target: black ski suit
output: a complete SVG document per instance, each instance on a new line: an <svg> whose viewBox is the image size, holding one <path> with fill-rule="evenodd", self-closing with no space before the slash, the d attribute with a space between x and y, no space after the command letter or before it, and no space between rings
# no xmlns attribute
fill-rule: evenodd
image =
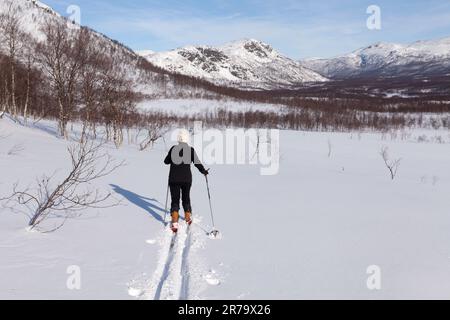
<svg viewBox="0 0 450 320"><path fill-rule="evenodd" d="M178 211L180 210L180 192L184 211L187 212L192 212L192 209L190 199L190 192L192 181L191 163L194 163L195 167L204 175L208 174L208 172L201 163L194 149L185 143L180 143L177 145L172 147L169 152L164 161L166 165L170 165L169 184L171 195L171 212Z"/></svg>

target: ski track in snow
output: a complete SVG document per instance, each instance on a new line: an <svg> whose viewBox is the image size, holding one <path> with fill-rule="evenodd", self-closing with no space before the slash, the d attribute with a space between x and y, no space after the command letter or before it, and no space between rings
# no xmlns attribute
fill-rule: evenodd
<svg viewBox="0 0 450 320"><path fill-rule="evenodd" d="M186 227L181 227L174 239L170 231L165 230L165 234L162 241L163 244L160 253L158 264L148 287L147 299L160 300L185 300L189 299L189 255L191 243L192 232ZM174 246L171 248L172 240L175 240Z"/></svg>
<svg viewBox="0 0 450 320"><path fill-rule="evenodd" d="M151 243L159 243L160 247L157 265L150 279L146 277L139 279L136 278L129 283L128 291L129 295L139 299L148 300L181 300L200 299L199 293L206 289L209 285L218 285L220 281L216 284L211 284L206 275L212 271L206 267L208 263L194 252L198 249L204 248L204 234L205 228L200 225L201 218L198 216L197 223L188 228L185 224L181 225L177 235L174 236L170 229L166 227L158 240L151 241ZM202 231L195 229L199 227ZM150 243L147 239L146 243Z"/></svg>
<svg viewBox="0 0 450 320"><path fill-rule="evenodd" d="M191 247L192 230L185 229L187 230L187 235L185 243L185 248L183 249L182 262L181 268L182 276L181 290L180 295L180 299L187 300L189 297L189 279L190 281L189 273L189 269L188 258Z"/></svg>

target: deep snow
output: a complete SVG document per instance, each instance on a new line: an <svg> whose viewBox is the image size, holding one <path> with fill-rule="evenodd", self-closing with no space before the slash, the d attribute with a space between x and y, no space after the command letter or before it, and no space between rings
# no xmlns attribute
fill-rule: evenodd
<svg viewBox="0 0 450 320"><path fill-rule="evenodd" d="M113 191L123 202L122 206L101 210L90 210L81 218L69 221L56 233L44 234L26 232L26 217L0 209L0 299L26 298L91 299L159 299L250 299L347 298L378 299L431 298L448 299L450 295L450 224L448 191L450 187L450 136L448 131L412 131L403 134L357 133L323 133L282 131L280 138L280 173L273 176L261 176L258 166L240 165L212 165L210 178L212 197L217 223L222 235L220 240L209 240L201 228L210 229L209 210L204 179L195 170L192 194L195 218L200 225L193 225L190 236L182 229L171 256L168 250L171 235L164 228L162 221L168 169L161 163L170 143L161 141L151 150L140 153L135 145L126 145L118 150L109 145L110 153L119 160L125 160L127 165L97 183L98 188ZM8 194L12 184L17 181L26 186L43 173L62 175L68 166L67 142L55 137L53 122L42 122L39 128L27 128L3 119L0 123L0 195ZM388 145L392 156L403 158L396 181L391 181L378 153L382 145ZM371 291L366 287L367 269L371 264L381 267L381 291ZM67 290L68 267L73 265L81 267L81 290ZM20 145L22 150L17 155L7 155L14 145ZM332 157L328 158L328 140L332 146ZM444 143L437 143L439 135Z"/></svg>
<svg viewBox="0 0 450 320"><path fill-rule="evenodd" d="M260 111L280 113L284 112L285 107L279 105L256 103L242 102L238 101L226 100L221 101L219 100L195 99L155 99L153 100L144 100L138 104L137 108L142 111L147 112L147 111L152 113L159 112L170 115L187 116L193 116L198 115L203 116L206 114L213 114L220 110L224 111L235 112Z"/></svg>

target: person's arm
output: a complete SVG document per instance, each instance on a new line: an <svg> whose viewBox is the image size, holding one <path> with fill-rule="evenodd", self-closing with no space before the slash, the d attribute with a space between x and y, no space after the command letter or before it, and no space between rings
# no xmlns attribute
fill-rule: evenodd
<svg viewBox="0 0 450 320"><path fill-rule="evenodd" d="M168 154L165 159L164 162L167 165L172 164L172 159L171 155L172 153L173 147L169 150Z"/></svg>
<svg viewBox="0 0 450 320"><path fill-rule="evenodd" d="M191 148L192 152L192 161L197 169L200 170L198 171L204 175L208 175L209 172L205 168L199 159L198 156L195 151L194 148Z"/></svg>

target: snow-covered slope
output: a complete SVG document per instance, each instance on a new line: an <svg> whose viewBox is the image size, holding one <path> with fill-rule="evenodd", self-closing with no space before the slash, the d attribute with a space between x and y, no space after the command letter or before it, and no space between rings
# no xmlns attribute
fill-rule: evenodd
<svg viewBox="0 0 450 320"><path fill-rule="evenodd" d="M201 97L204 95L214 96L214 94L201 87L194 87L187 85L183 85L175 81L169 76L165 77L160 73L151 68L145 68L141 62L142 58L133 51L122 44L94 30L89 29L94 40L98 42L98 46L109 50L111 55L118 56L117 60L121 62L126 70L127 76L135 82L135 90L143 94L155 98L188 97ZM0 14L7 14L11 5L13 9L18 9L21 28L24 32L30 35L32 39L39 41L43 41L45 37L41 30L44 24L47 19L66 19L57 13L50 7L42 2L33 0L0 0ZM0 51L6 52L5 44L0 42ZM71 22L68 22L68 27L70 27Z"/></svg>
<svg viewBox="0 0 450 320"><path fill-rule="evenodd" d="M343 78L362 75L389 76L427 75L434 74L444 75L450 73L450 37L444 39L428 41L420 41L407 45L387 43L378 43L355 51L350 54L330 59L314 59L303 61L302 64L328 77L335 78Z"/></svg>
<svg viewBox="0 0 450 320"><path fill-rule="evenodd" d="M206 79L219 84L233 84L240 87L259 87L264 88L279 87L308 82L323 82L327 79L297 62L280 54L270 46L260 41L251 39L232 42L220 47L200 46L190 46L170 51L143 55L152 63L165 69L187 75Z"/></svg>
<svg viewBox="0 0 450 320"><path fill-rule="evenodd" d="M155 51L151 50L139 50L141 51L136 51L137 54L145 58L148 58L154 54L155 54Z"/></svg>
<svg viewBox="0 0 450 320"><path fill-rule="evenodd" d="M57 13L49 6L39 1L33 0L0 0L0 14L8 12L10 8L15 9L17 8L20 14L19 17L22 30L23 31L31 35L34 39L38 40L42 40L43 36L40 30L40 26L43 24L46 19L50 17L61 18L61 16Z"/></svg>
<svg viewBox="0 0 450 320"><path fill-rule="evenodd" d="M120 150L111 145L105 146L114 159L126 161L126 166L93 183L102 191L110 190L122 205L105 209L87 209L79 219L69 219L63 228L54 233L44 234L25 231L26 217L0 206L0 299L134 299L130 294L149 299L331 299L448 299L450 292L450 223L448 193L450 185L448 132L418 130L389 135L372 133L366 134L280 131L280 173L274 176L260 176L259 166L211 164L210 183L216 224L222 234L222 240L209 240L204 231L211 228L205 182L199 173L193 171L192 197L195 223L190 237L186 237L184 222L174 251L169 255L170 236L163 224L168 168L161 163L171 145L170 134L146 152L140 152L137 145L124 145ZM1 170L0 197L7 195L17 181L23 186L33 185L42 174L55 174L56 179L62 178L71 165L66 149L70 142L55 138L56 123L43 120L36 125L42 129L21 126L5 118L0 122L0 166ZM392 158L403 158L396 180L392 182L378 152L383 145L389 146ZM381 290L369 290L367 286L367 268L375 265L381 269ZM70 290L66 285L72 274L67 272L70 266L79 266L81 273L81 290ZM441 143L418 143L418 137L423 141L440 136ZM210 148L213 132L204 139L205 153ZM265 149L266 141L261 139L261 152ZM9 152L15 146L21 146L16 153ZM332 145L332 153L328 158L328 144Z"/></svg>

